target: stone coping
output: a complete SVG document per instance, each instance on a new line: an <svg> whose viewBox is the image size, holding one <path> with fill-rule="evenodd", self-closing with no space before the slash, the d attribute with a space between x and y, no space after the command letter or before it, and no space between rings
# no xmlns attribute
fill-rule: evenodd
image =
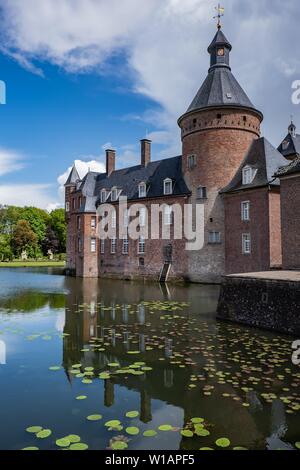
<svg viewBox="0 0 300 470"><path fill-rule="evenodd" d="M233 274L226 276L226 278L243 278L247 279L268 280L280 281L293 282L300 282L300 271L287 271L277 270L279 271L256 272L251 273L247 273Z"/></svg>

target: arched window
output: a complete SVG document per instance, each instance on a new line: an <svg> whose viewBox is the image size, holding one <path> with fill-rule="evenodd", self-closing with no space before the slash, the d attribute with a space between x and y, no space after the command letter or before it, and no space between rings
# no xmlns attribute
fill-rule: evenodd
<svg viewBox="0 0 300 470"><path fill-rule="evenodd" d="M107 198L107 194L105 189L102 189L101 194L101 203L105 203Z"/></svg>
<svg viewBox="0 0 300 470"><path fill-rule="evenodd" d="M172 223L172 206L166 205L164 208L164 224L167 225L171 225Z"/></svg>

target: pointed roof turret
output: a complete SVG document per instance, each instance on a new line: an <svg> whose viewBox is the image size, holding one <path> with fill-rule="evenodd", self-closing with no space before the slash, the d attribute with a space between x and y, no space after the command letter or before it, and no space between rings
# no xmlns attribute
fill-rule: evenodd
<svg viewBox="0 0 300 470"><path fill-rule="evenodd" d="M213 107L219 108L222 107L237 107L246 108L256 112L263 121L263 116L261 112L256 109L232 73L230 65L230 54L232 47L222 30L220 25L218 25L218 30L208 48L210 56L210 67L206 78L188 109L186 114L192 112ZM180 117L179 122L182 121Z"/></svg>
<svg viewBox="0 0 300 470"><path fill-rule="evenodd" d="M65 184L65 186L71 185L75 185L79 180L80 182L80 177L76 168L75 164L74 164L67 180Z"/></svg>
<svg viewBox="0 0 300 470"><path fill-rule="evenodd" d="M292 119L291 123L288 128L288 133L287 135L281 143L278 148L279 152L286 158L290 160L294 159L295 158L300 155L300 135L296 133L296 126Z"/></svg>

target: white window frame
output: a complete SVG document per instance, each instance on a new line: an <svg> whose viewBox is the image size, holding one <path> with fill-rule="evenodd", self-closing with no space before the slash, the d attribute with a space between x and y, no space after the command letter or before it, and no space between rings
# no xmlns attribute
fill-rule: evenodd
<svg viewBox="0 0 300 470"><path fill-rule="evenodd" d="M96 229L97 222L96 217L97 216L92 216L91 219L91 227L92 229Z"/></svg>
<svg viewBox="0 0 300 470"><path fill-rule="evenodd" d="M145 182L141 182L139 185L139 198L145 198L147 194L147 187Z"/></svg>
<svg viewBox="0 0 300 470"><path fill-rule="evenodd" d="M111 241L111 254L116 254L117 243L117 239L116 238L112 238Z"/></svg>
<svg viewBox="0 0 300 470"><path fill-rule="evenodd" d="M68 200L66 203L65 209L67 213L68 212L70 211L70 204Z"/></svg>
<svg viewBox="0 0 300 470"><path fill-rule="evenodd" d="M241 215L242 221L250 221L250 201L243 201L241 204Z"/></svg>
<svg viewBox="0 0 300 470"><path fill-rule="evenodd" d="M112 202L116 202L118 199L118 189L115 187L114 186L111 190L111 200Z"/></svg>
<svg viewBox="0 0 300 470"><path fill-rule="evenodd" d="M168 226L172 225L172 220L173 210L172 206L166 205L165 204L164 211L164 225Z"/></svg>
<svg viewBox="0 0 300 470"><path fill-rule="evenodd" d="M207 187L203 186L199 186L197 189L197 199L207 199Z"/></svg>
<svg viewBox="0 0 300 470"><path fill-rule="evenodd" d="M129 253L129 241L128 237L124 237L123 239L122 248L122 254L124 255L128 255Z"/></svg>
<svg viewBox="0 0 300 470"><path fill-rule="evenodd" d="M100 242L100 253L103 254L105 253L105 239L101 239Z"/></svg>
<svg viewBox="0 0 300 470"><path fill-rule="evenodd" d="M139 223L140 227L144 227L146 226L147 216L147 211L145 207L141 207L139 211Z"/></svg>
<svg viewBox="0 0 300 470"><path fill-rule="evenodd" d="M215 231L210 231L209 234L209 244L215 245L216 244L221 244L221 232Z"/></svg>
<svg viewBox="0 0 300 470"><path fill-rule="evenodd" d="M107 199L107 193L106 189L102 189L101 192L101 197L100 195L101 203L105 203Z"/></svg>
<svg viewBox="0 0 300 470"><path fill-rule="evenodd" d="M97 243L96 238L92 237L94 238L91 238L90 246L91 250L91 253L96 253L97 249Z"/></svg>
<svg viewBox="0 0 300 470"><path fill-rule="evenodd" d="M242 253L245 255L250 255L252 251L251 236L251 234L249 233L244 233L242 236Z"/></svg>
<svg viewBox="0 0 300 470"><path fill-rule="evenodd" d="M138 254L140 255L144 255L145 253L145 238L141 236L140 235L138 242Z"/></svg>
<svg viewBox="0 0 300 470"><path fill-rule="evenodd" d="M169 178L168 178L164 180L164 195L172 195L173 193L173 181ZM170 191L166 189L168 188L166 187L170 187Z"/></svg>
<svg viewBox="0 0 300 470"><path fill-rule="evenodd" d="M253 180L254 172L253 168L250 166L248 165L244 167L242 171L242 180L243 185L247 185L251 184Z"/></svg>

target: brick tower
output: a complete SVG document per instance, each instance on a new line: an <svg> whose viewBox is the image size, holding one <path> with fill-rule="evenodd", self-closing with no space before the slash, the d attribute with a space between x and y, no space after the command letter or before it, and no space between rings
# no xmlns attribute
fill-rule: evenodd
<svg viewBox="0 0 300 470"><path fill-rule="evenodd" d="M218 24L218 30L208 49L210 56L210 68L206 79L185 114L179 118L178 123L181 129L183 150L182 155L183 174L187 185L192 193L190 204L204 204L205 218L204 222L205 230L205 243L202 250L187 252L188 262L188 277L194 282L218 282L221 276L225 273L224 210L222 197L219 193L221 189L228 185L238 169L253 140L260 137L260 125L263 119L262 113L255 108L231 72L230 59L231 45Z"/></svg>

